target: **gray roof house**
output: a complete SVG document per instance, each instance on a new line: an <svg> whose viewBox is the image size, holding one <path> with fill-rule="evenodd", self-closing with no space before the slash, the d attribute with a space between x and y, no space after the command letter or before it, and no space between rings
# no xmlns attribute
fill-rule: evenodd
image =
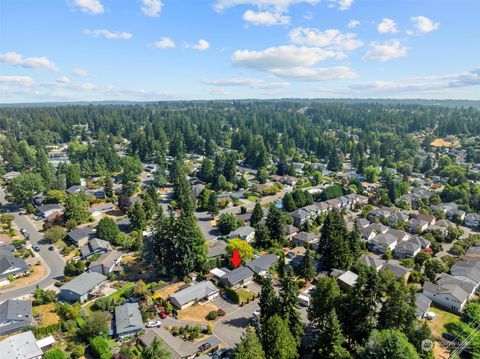
<svg viewBox="0 0 480 359"><path fill-rule="evenodd" d="M399 259L408 258L414 258L421 250L421 246L417 243L409 241L403 241L398 244L395 248L394 253L393 253L395 258Z"/></svg>
<svg viewBox="0 0 480 359"><path fill-rule="evenodd" d="M469 293L469 298L473 297L473 294L474 296L476 290L476 286L472 283L470 281L466 280L461 277L453 276L449 274L445 273L442 273L437 276L436 281L438 285L446 286L451 285L457 285L459 286L468 293Z"/></svg>
<svg viewBox="0 0 480 359"><path fill-rule="evenodd" d="M1 341L0 342L0 351L2 359L41 359L43 355L43 351L39 346L31 330L26 332L20 333L9 337Z"/></svg>
<svg viewBox="0 0 480 359"><path fill-rule="evenodd" d="M32 300L22 300L10 299L0 304L0 335L4 335L10 333L21 330L23 328L32 324Z"/></svg>
<svg viewBox="0 0 480 359"><path fill-rule="evenodd" d="M213 299L219 295L219 289L210 281L205 281L196 283L175 293L170 296L170 300L174 306L179 309L183 309L201 301L207 301Z"/></svg>
<svg viewBox="0 0 480 359"><path fill-rule="evenodd" d="M87 259L95 254L100 253L105 253L112 249L112 248L109 242L98 238L93 238L92 240L88 241L88 243L81 247L80 246L80 251L83 258Z"/></svg>
<svg viewBox="0 0 480 359"><path fill-rule="evenodd" d="M368 247L372 250L379 253L386 253L387 249L394 250L398 242L398 239L393 235L389 233L382 233L376 236L368 242Z"/></svg>
<svg viewBox="0 0 480 359"><path fill-rule="evenodd" d="M120 265L123 254L116 250L113 250L103 254L95 261L90 264L89 269L90 271L100 273L104 275L108 275L113 272L119 272L121 269Z"/></svg>
<svg viewBox="0 0 480 359"><path fill-rule="evenodd" d="M348 270L342 274L337 277L337 281L338 281L340 286L345 289L350 289L356 285L358 279L358 275L355 273Z"/></svg>
<svg viewBox="0 0 480 359"><path fill-rule="evenodd" d="M253 279L254 272L250 268L246 267L238 267L226 275L221 278L221 282L226 286L232 288L237 288L240 286L250 283Z"/></svg>
<svg viewBox="0 0 480 359"><path fill-rule="evenodd" d="M267 272L278 260L277 256L274 254L266 254L264 255L259 257L253 260L246 263L246 267L247 267L256 274L262 276L266 274Z"/></svg>
<svg viewBox="0 0 480 359"><path fill-rule="evenodd" d="M407 268L403 266L387 262L384 265L381 269L381 271L388 271L392 272L395 277L398 278L402 278L405 280L407 280L410 274L410 270Z"/></svg>
<svg viewBox="0 0 480 359"><path fill-rule="evenodd" d="M126 303L116 307L115 310L115 334L119 337L123 337L136 334L141 331L144 327L142 317L138 303Z"/></svg>
<svg viewBox="0 0 480 359"><path fill-rule="evenodd" d="M102 274L94 272L85 272L76 277L59 288L60 289L59 298L66 301L70 302L74 302L78 301L83 302L87 300L90 293L97 289L101 284L107 280L106 276Z"/></svg>
<svg viewBox="0 0 480 359"><path fill-rule="evenodd" d="M318 236L312 233L302 231L293 236L292 241L292 245L295 247L299 246L303 246L308 243L309 244L313 247L315 247L319 240Z"/></svg>
<svg viewBox="0 0 480 359"><path fill-rule="evenodd" d="M423 294L428 298L432 300L432 302L442 307L455 312L460 313L463 309L468 299L469 294L465 291L458 285L447 285L449 286L435 284L430 282L425 282L423 286Z"/></svg>
<svg viewBox="0 0 480 359"><path fill-rule="evenodd" d="M222 256L226 253L226 249L227 245L225 241L219 240L215 240L213 244L214 245L209 246L208 249L208 257L211 258L218 258Z"/></svg>
<svg viewBox="0 0 480 359"><path fill-rule="evenodd" d="M480 282L480 265L477 265L477 262L465 262L459 260L451 267L450 272L453 276L459 277L474 284L477 289Z"/></svg>
<svg viewBox="0 0 480 359"><path fill-rule="evenodd" d="M378 272L383 266L386 262L383 260L377 257L372 255L362 254L358 260L358 262L373 268Z"/></svg>
<svg viewBox="0 0 480 359"><path fill-rule="evenodd" d="M253 227L246 225L248 226L244 226L240 227L233 231L228 234L227 237L229 239L239 238L248 242L251 242L254 238L255 234L255 230Z"/></svg>
<svg viewBox="0 0 480 359"><path fill-rule="evenodd" d="M95 237L95 233L91 228L87 227L82 227L84 228L79 228L71 231L67 234L69 241L78 247L80 247L86 245L89 240L94 238Z"/></svg>
<svg viewBox="0 0 480 359"><path fill-rule="evenodd" d="M0 281L6 279L9 275L13 275L15 277L21 274L25 274L29 273L29 267L27 263L22 258L17 258L7 251L2 249L0 252Z"/></svg>

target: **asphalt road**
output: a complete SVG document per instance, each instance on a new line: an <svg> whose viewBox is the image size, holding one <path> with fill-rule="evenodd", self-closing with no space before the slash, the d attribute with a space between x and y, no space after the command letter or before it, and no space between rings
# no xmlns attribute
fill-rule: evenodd
<svg viewBox="0 0 480 359"><path fill-rule="evenodd" d="M62 278L65 265L65 262L62 256L56 251L50 251L48 248L50 245L44 238L27 216L20 215L18 210L10 208L10 211L6 202L4 189L0 187L0 203L11 213L15 215L15 222L19 229L23 228L27 230L30 236L29 242L33 245L37 245L40 249L39 254L47 268L48 275L39 282L25 287L9 290L2 290L0 287L0 303L6 300L25 296L33 293L37 284L44 289L53 285L57 280Z"/></svg>

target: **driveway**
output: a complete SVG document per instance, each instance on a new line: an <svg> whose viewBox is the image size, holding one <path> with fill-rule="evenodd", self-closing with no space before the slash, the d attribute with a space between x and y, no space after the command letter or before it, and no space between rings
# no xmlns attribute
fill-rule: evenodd
<svg viewBox="0 0 480 359"><path fill-rule="evenodd" d="M43 279L38 282L22 288L3 291L0 287L0 303L6 300L25 296L33 293L37 284L43 289L52 286L55 282L63 277L65 262L62 256L56 251L51 251L47 248L51 245L44 238L43 234L39 232L37 228L27 216L19 215L18 209L10 209L10 213L15 215L14 221L19 229L24 228L30 233L30 243L39 247L40 249L39 254L47 268L48 275ZM0 188L0 203L4 206L7 204L3 188Z"/></svg>

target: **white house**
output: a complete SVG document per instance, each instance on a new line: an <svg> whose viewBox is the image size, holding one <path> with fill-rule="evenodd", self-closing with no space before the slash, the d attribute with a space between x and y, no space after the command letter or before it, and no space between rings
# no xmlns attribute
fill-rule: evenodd
<svg viewBox="0 0 480 359"><path fill-rule="evenodd" d="M458 285L440 285L429 282L425 282L423 286L423 294L428 298L432 300L432 302L444 308L454 312L460 313L463 309L469 297L469 293L468 293Z"/></svg>

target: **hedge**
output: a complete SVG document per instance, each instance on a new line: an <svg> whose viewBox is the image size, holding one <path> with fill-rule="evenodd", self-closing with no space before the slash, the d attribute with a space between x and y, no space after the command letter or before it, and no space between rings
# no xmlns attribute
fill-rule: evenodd
<svg viewBox="0 0 480 359"><path fill-rule="evenodd" d="M234 303L238 304L240 301L240 296L236 291L231 288L226 288L225 293L227 297L228 298L234 302Z"/></svg>

